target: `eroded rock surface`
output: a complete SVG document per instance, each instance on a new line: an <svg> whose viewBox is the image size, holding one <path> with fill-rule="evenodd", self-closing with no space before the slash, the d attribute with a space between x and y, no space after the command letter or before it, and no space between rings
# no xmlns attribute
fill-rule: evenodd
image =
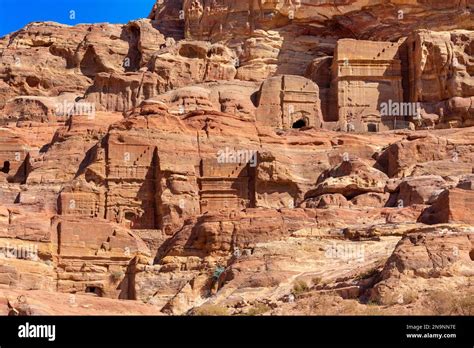
<svg viewBox="0 0 474 348"><path fill-rule="evenodd" d="M473 314L472 300L474 208L473 1L437 3L424 1L343 1L336 6L333 1L226 1L170 0L157 2L148 17L122 25L103 24L67 26L51 22L30 24L0 40L0 303L3 315L67 314ZM460 295L443 307L435 305L453 293ZM45 297L57 298L57 306Z"/></svg>

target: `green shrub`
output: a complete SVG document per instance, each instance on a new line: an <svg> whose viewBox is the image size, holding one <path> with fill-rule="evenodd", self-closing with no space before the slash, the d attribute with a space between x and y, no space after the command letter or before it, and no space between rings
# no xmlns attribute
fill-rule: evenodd
<svg viewBox="0 0 474 348"><path fill-rule="evenodd" d="M309 289L309 287L306 282L302 280L297 280L293 287L293 291L295 295L298 295L308 291Z"/></svg>

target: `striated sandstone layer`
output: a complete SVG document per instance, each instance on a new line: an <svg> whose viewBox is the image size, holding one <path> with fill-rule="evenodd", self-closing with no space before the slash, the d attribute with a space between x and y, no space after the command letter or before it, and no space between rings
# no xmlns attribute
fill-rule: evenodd
<svg viewBox="0 0 474 348"><path fill-rule="evenodd" d="M253 314L473 314L472 298L474 212L474 23L472 14L474 2L398 1L238 1L158 0L148 17L123 25L99 24L68 26L52 22L32 23L0 40L0 308L4 315L65 314ZM456 300L446 301L454 292Z"/></svg>

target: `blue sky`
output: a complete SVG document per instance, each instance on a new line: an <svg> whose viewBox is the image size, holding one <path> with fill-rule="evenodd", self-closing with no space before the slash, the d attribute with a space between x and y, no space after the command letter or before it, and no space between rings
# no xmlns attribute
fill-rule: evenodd
<svg viewBox="0 0 474 348"><path fill-rule="evenodd" d="M20 29L30 22L37 21L53 21L65 24L72 25L83 23L100 23L104 22L115 23L126 23L130 20L147 17L153 6L156 0L0 0L0 37ZM75 19L70 19L70 11L75 11Z"/></svg>

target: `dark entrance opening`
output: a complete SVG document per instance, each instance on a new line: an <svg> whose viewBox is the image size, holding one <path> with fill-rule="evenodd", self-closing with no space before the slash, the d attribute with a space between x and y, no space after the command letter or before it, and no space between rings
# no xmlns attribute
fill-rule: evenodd
<svg viewBox="0 0 474 348"><path fill-rule="evenodd" d="M100 287L91 286L87 286L85 290L86 293L91 293L95 294L100 297L102 297L102 289L98 288Z"/></svg>
<svg viewBox="0 0 474 348"><path fill-rule="evenodd" d="M292 128L294 129L298 129L302 128L306 126L306 123L304 119L300 119L293 123Z"/></svg>
<svg viewBox="0 0 474 348"><path fill-rule="evenodd" d="M373 123L369 123L367 126L368 132L377 132L377 130L378 132L377 127L378 129L377 124Z"/></svg>
<svg viewBox="0 0 474 348"><path fill-rule="evenodd" d="M129 223L130 223L130 228L133 228L137 219L137 216L132 212L125 212L124 217L125 220Z"/></svg>
<svg viewBox="0 0 474 348"><path fill-rule="evenodd" d="M136 215L132 212L126 212L125 215L125 219L132 222L133 221L136 219Z"/></svg>
<svg viewBox="0 0 474 348"><path fill-rule="evenodd" d="M474 249L470 251L469 255L471 260L474 261Z"/></svg>
<svg viewBox="0 0 474 348"><path fill-rule="evenodd" d="M4 161L3 167L1 169L2 172L8 174L10 170L10 162L8 161Z"/></svg>

